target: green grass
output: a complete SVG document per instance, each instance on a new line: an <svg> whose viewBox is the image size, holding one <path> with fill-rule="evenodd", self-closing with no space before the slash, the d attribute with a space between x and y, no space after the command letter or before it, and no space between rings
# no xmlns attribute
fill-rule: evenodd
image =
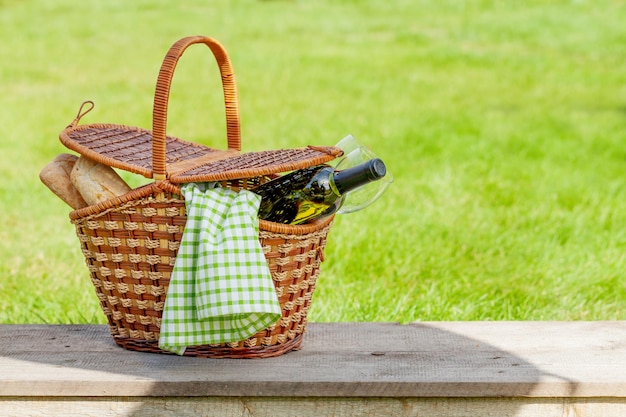
<svg viewBox="0 0 626 417"><path fill-rule="evenodd" d="M626 2L617 0L579 1L396 0L382 1L138 1L0 0L0 127L0 295L0 323L104 323L65 205L39 183L38 171L57 154L66 151L56 137L74 117L82 100L93 99L97 107L82 122L107 122L151 127L152 93L159 66L168 47L181 36L200 34L214 36L226 46L233 62L239 88L244 150L334 144L349 132L375 150L386 161L396 180L381 200L364 211L336 218L310 316L313 321L519 320L626 320L626 46ZM217 70L205 48L190 49L177 68L168 127L171 134L215 146L226 143Z"/></svg>

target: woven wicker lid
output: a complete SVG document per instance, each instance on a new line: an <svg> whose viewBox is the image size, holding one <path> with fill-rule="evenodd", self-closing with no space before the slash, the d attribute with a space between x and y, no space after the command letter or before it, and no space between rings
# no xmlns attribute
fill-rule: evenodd
<svg viewBox="0 0 626 417"><path fill-rule="evenodd" d="M166 135L166 145L165 160L167 177L173 183L216 181L255 177L289 171L327 162L339 156L342 152L339 148L311 146L302 148L284 149L242 153L235 150L220 150ZM69 127L60 133L60 140L66 147L84 156L109 166L142 175L148 178L153 178L152 148L153 136L151 131L137 127L111 124L89 124L79 126Z"/></svg>

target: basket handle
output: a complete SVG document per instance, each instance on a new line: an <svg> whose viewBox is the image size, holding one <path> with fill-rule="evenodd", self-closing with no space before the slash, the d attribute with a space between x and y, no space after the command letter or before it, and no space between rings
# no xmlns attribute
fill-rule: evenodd
<svg viewBox="0 0 626 417"><path fill-rule="evenodd" d="M201 43L207 45L211 50L217 62L221 74L226 114L227 145L229 150L241 151L240 125L238 99L234 73L230 60L224 47L217 41L211 38L202 36L184 37L176 42L169 50L164 59L160 69L155 92L153 109L152 150L153 179L158 180L166 179L166 136L167 114L170 90L173 74L178 61L186 49L191 45Z"/></svg>

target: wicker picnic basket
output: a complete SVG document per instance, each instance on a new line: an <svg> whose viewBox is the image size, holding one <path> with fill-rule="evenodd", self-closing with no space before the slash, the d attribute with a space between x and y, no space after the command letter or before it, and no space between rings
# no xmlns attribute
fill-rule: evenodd
<svg viewBox="0 0 626 417"><path fill-rule="evenodd" d="M66 147L98 162L154 179L153 183L134 189L126 194L70 213L94 285L113 338L118 345L131 350L166 353L158 348L160 322L171 274L186 222L185 201L180 194L180 183L214 181L233 189L251 189L279 173L324 163L341 155L341 150L334 147L310 147L241 153L238 99L232 66L224 48L212 38L197 36L180 39L170 48L161 66L155 91L152 130L113 124L79 125L80 118L94 106L84 111L82 105L76 118L60 135L60 140ZM275 324L246 340L225 344L188 347L184 355L221 358L257 358L281 355L300 346L307 321L307 314L319 272L328 233L333 219L329 217L309 224L294 226L259 220L259 239L265 255L282 309L282 318ZM218 64L222 80L226 114L227 150L211 148L165 135L170 87L177 62L187 48L195 44L204 44L210 48Z"/></svg>

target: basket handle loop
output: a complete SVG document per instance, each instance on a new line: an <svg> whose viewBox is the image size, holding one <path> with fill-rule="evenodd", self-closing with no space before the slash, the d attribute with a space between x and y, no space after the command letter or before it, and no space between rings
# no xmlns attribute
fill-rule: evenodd
<svg viewBox="0 0 626 417"><path fill-rule="evenodd" d="M69 128L74 127L78 124L82 117L94 109L95 105L94 101L89 100L85 100L81 105L74 120L65 128Z"/></svg>
<svg viewBox="0 0 626 417"><path fill-rule="evenodd" d="M176 42L169 50L164 59L160 69L155 92L153 109L152 152L153 178L157 180L165 179L167 175L166 168L166 136L167 114L170 90L173 74L178 61L186 49L191 45L201 43L207 45L211 50L217 62L221 74L226 114L226 129L228 150L241 151L240 123L237 91L233 69L226 51L220 43L214 39L202 36L184 37Z"/></svg>

